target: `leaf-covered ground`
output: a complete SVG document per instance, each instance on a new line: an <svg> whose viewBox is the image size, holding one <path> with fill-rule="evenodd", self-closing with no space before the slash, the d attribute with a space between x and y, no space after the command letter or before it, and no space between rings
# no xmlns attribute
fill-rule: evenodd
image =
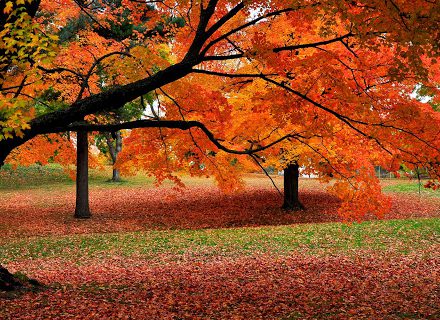
<svg viewBox="0 0 440 320"><path fill-rule="evenodd" d="M440 270L439 250L440 222L438 218L425 219L376 221L349 226L336 223L225 229L151 231L142 232L34 237L4 243L0 258L11 270L24 272L49 285L48 289L37 293L28 293L17 298L0 300L0 317L7 319L62 318L96 319L101 318L164 319L301 319L305 318L342 319L348 318L423 319L435 319L439 316Z"/></svg>
<svg viewBox="0 0 440 320"><path fill-rule="evenodd" d="M370 221L348 225L340 223L335 213L339 203L312 180L302 180L302 199L308 211L288 215L280 209L280 198L263 179L252 178L246 191L235 195L222 195L208 183L195 179L183 193L175 193L168 187L158 188L134 184L114 186L93 185L91 192L93 216L92 220L78 221L73 219L73 187L66 184L35 188L4 188L0 193L0 261L12 271L23 273L46 284L47 288L40 292L29 292L15 297L4 295L0 298L0 319L124 319L419 319L436 319L440 317L440 198L433 194L395 190L401 182L387 181L395 204L387 220Z"/></svg>
<svg viewBox="0 0 440 320"><path fill-rule="evenodd" d="M183 261L176 262L165 259L159 262L146 261L140 258L115 257L107 260L88 259L74 263L58 259L33 260L25 265L25 270L39 278L43 278L52 285L49 289L39 293L28 293L14 300L1 300L0 305L0 315L5 319L64 318L93 319L120 318L145 319L295 319L312 318L331 319L358 318L373 319L438 319L439 273L438 265L440 261L439 257L421 255L393 256L365 253L361 256L350 257L339 255L323 257L298 253L294 255L279 257L261 254L248 257L221 257L206 259L188 257Z"/></svg>
<svg viewBox="0 0 440 320"><path fill-rule="evenodd" d="M339 206L339 200L325 192L325 188L313 180L305 179L301 181L302 188L300 197L307 210L294 213L288 213L280 209L282 200L264 176L253 176L247 179L248 185L245 190L233 195L225 195L219 192L209 180L192 179L187 181L189 186L182 192L177 192L167 186L156 188L151 185L139 185L135 184L114 186L108 183L91 186L90 196L93 219L88 221L79 221L73 218L74 206L74 186L62 185L49 185L45 187L22 189L7 189L0 192L0 229L3 238L57 234L135 231L150 229L188 229L284 225L296 223L315 223L341 221L336 213ZM411 193L394 192L389 194L393 200L392 211L384 218L389 219L403 219L407 218L440 216L440 197L429 193L420 195L415 191Z"/></svg>

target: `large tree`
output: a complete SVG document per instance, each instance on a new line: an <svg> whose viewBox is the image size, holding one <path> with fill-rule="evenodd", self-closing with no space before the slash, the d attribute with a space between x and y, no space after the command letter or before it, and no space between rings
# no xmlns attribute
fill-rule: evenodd
<svg viewBox="0 0 440 320"><path fill-rule="evenodd" d="M14 153L23 154L36 139L65 141L65 132L105 131L114 132L123 129L145 128L133 131L129 138L139 154L125 153L126 166L148 163L148 169L160 178L175 177L170 173L177 166L197 174L213 173L224 189L234 189L239 183L232 170L243 165L269 163L281 167L294 163L320 175L322 179L336 179L333 189L344 201L340 212L348 218L361 216L369 212L383 213L384 203L377 180L373 177L372 166L377 163L393 171L402 163L409 167L426 167L434 180L439 178L440 146L439 113L412 97L416 86L435 88L439 78L438 62L440 37L440 9L438 1L415 0L325 1L302 0L288 1L193 0L133 1L10 0L1 2L0 29L0 165L14 157ZM100 122L103 114L109 114L148 93L155 93L163 111L161 117L119 123L110 121ZM48 90L56 91L55 103L40 101L40 95ZM160 164L142 161L146 153L165 158ZM102 82L103 69L109 78Z"/></svg>
<svg viewBox="0 0 440 320"><path fill-rule="evenodd" d="M126 128L157 128L133 132L133 145L149 144L147 151L163 155L176 166L189 167L214 174L222 185L231 189L237 185L228 167L235 168L246 161L240 155L251 157L254 163L270 162L281 168L295 162L325 179L337 178L333 190L345 200L341 212L357 216L373 211L381 212L382 202L378 182L371 177L373 164L380 164L394 171L401 163L428 168L433 179L438 177L439 149L439 115L431 108L415 100L412 95L416 86L433 87L438 81L439 3L427 1L320 1L220 1L73 1L6 1L2 3L2 86L0 162L4 162L12 151L39 135L72 131L115 131ZM100 122L103 114L109 114L147 93L154 93L165 112L158 118L119 123L110 121ZM59 92L58 104L49 104L35 112L35 102L41 92L50 89ZM150 169L159 177L169 176L170 166L151 164ZM126 163L136 164L136 159L126 158ZM165 131L165 127L188 132ZM109 76L103 82L102 74Z"/></svg>

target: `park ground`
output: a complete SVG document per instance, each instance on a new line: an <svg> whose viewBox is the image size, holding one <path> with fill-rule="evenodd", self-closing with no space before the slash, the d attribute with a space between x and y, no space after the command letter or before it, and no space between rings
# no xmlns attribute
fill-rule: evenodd
<svg viewBox="0 0 440 320"><path fill-rule="evenodd" d="M352 224L343 223L337 215L338 200L326 193L325 188L314 179L301 179L300 193L307 211L287 213L280 209L281 200L268 179L261 175L246 176L246 188L240 192L228 195L221 194L209 179L183 178L188 188L176 192L169 183L157 188L148 177L138 176L117 184L106 182L108 172L91 172L91 206L93 217L89 220L74 220L74 185L59 168L19 168L18 174L4 168L0 173L0 263L22 277L31 277L45 284L39 291L0 295L0 319L311 319L440 319L440 195L438 191L419 190L416 180L382 180L383 190L393 199L392 211L382 220L374 219ZM277 184L281 185L281 177L274 177Z"/></svg>

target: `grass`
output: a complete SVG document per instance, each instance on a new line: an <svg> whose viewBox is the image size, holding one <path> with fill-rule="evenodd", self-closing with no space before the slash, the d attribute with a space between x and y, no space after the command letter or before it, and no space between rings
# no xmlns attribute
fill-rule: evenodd
<svg viewBox="0 0 440 320"><path fill-rule="evenodd" d="M383 190L385 192L392 192L405 193L418 194L419 192L424 195L434 196L436 197L440 197L440 190L437 190L427 189L423 187L424 182L422 180L422 184L420 187L418 182L416 181L406 181L405 183L401 183L391 184L384 187Z"/></svg>
<svg viewBox="0 0 440 320"><path fill-rule="evenodd" d="M75 187L75 183L63 167L57 164L50 164L45 166L33 165L26 167L19 166L15 170L9 165L5 165L0 168L0 190L7 191L16 190L37 189L52 190L62 187L71 188ZM154 187L155 179L143 173L132 176L122 178L121 182L113 182L110 180L112 175L112 168L108 166L102 169L89 169L89 185L92 187L106 188L121 187ZM213 179L200 178L194 177L184 177L181 178L187 186L198 185L196 186L213 185ZM173 182L168 181L164 181L164 185L173 185Z"/></svg>
<svg viewBox="0 0 440 320"><path fill-rule="evenodd" d="M59 188L60 186L71 187L75 185L75 181L70 178L68 173L59 164L50 164L45 166L33 165L26 167L19 166L15 170L9 165L5 165L0 168L0 190L17 190L38 188L48 189ZM148 176L142 173L128 177L123 177L122 181L115 183L110 181L112 168L109 166L102 169L89 169L89 182L91 186L98 187L124 187L137 186L150 187L154 186L154 178ZM419 192L419 183L415 180L403 179L383 179L383 192L396 192L411 193L415 194ZM185 184L189 186L194 185L213 185L213 179L189 177L182 177ZM247 176L245 181L249 184L271 186L270 180ZM301 187L323 188L323 186L318 184L316 179L301 179ZM440 190L425 189L422 184L421 192L425 195L436 196L440 197ZM282 188L282 176L272 176L278 187ZM165 185L173 183L165 181Z"/></svg>
<svg viewBox="0 0 440 320"><path fill-rule="evenodd" d="M107 256L118 254L126 256L138 254L150 259L160 253L180 255L197 252L205 253L214 252L230 255L264 252L287 254L297 250L304 250L309 253L329 253L362 250L385 250L394 249L402 253L412 252L422 246L440 243L440 218L379 221L372 221L349 225L334 223L250 228L195 230L146 231L142 232L53 236L15 240L0 241L2 248L0 252L0 260L5 262L31 258ZM5 195L11 190L20 190L36 188L53 189L61 186L73 188L74 184L60 165L52 164L44 167L35 165L28 167L20 167L14 170L7 165L0 169L0 191ZM142 175L131 177L120 183L109 183L107 178L111 175L110 167L103 171L90 170L90 183L92 187L123 187L136 186L153 187L153 179ZM413 193L418 192L418 185L412 181L387 180L383 191ZM209 179L183 178L188 185L200 185L213 184ZM319 184L309 179L304 179L301 185L314 189ZM248 178L250 184L260 184L267 180ZM431 190L422 192L438 196L440 193ZM278 177L274 177L278 184L282 180Z"/></svg>
<svg viewBox="0 0 440 320"><path fill-rule="evenodd" d="M45 166L33 165L26 167L18 167L14 170L10 165L6 165L0 168L0 190L17 190L41 188L48 189L52 189L61 187L74 187L75 181L70 178L69 174L65 171L63 167L57 164L50 164ZM149 186L153 185L154 179L144 175L133 176L116 183L110 181L111 175L111 168L109 167L103 170L95 169L89 169L89 184L92 186L104 187L127 186Z"/></svg>
<svg viewBox="0 0 440 320"><path fill-rule="evenodd" d="M232 256L245 254L266 253L285 255L297 251L313 254L355 253L363 250L390 251L402 254L407 254L432 244L440 244L440 218L435 218L423 219L376 221L371 221L347 225L339 223L294 225L290 226L225 229L151 231L122 233L57 236L34 238L10 242L3 244L0 254L0 261L5 262L24 259L47 258L55 258L59 257L73 259L96 257L107 257L116 255L129 256L141 256L147 259L151 259L161 254L172 254L178 257L187 254L227 255Z"/></svg>
<svg viewBox="0 0 440 320"><path fill-rule="evenodd" d="M15 169L7 164L0 168L0 189L20 189L26 187L31 187L33 186L38 187L42 185L53 184L73 184L74 183L65 172L61 166L55 164L46 166L32 165L28 167L22 167L20 166Z"/></svg>

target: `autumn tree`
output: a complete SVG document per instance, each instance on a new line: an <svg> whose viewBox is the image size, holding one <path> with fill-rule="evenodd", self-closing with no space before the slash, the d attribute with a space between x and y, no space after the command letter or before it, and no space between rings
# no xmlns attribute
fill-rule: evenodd
<svg viewBox="0 0 440 320"><path fill-rule="evenodd" d="M280 169L293 163L319 175L323 181L335 180L332 189L343 201L340 211L347 219L358 218L369 213L384 214L386 203L372 169L375 164L394 171L403 163L410 168L427 167L434 187L438 181L440 159L439 114L430 106L414 99L413 92L417 86L432 88L438 83L439 29L440 6L437 1L373 0L367 2L330 0L262 1L215 0L179 1L132 1L12 0L2 2L0 10L0 70L1 74L0 137L0 163L14 159L14 154L27 154L38 139L62 140L66 132L115 132L125 129L143 128L131 132L120 167L141 166L160 179L170 178L179 183L178 177L172 174L177 168L196 174L213 174L224 190L234 190L240 183L238 172L242 169L269 163ZM153 94L163 113L159 118L117 122L102 117L147 94ZM48 90L57 92L55 100L44 108L35 108L41 94ZM156 161L145 161L147 154L155 156ZM102 82L103 73L109 78Z"/></svg>
<svg viewBox="0 0 440 320"><path fill-rule="evenodd" d="M438 76L438 4L425 1L372 1L367 5L360 2L333 1L273 1L269 4L263 1L169 1L141 2L128 1L48 1L34 2L31 9L21 1L5 1L4 8L3 55L2 111L0 157L2 163L12 151L38 135L71 131L117 131L121 129L156 128L157 136L146 129L133 134L134 145L150 144L149 152L156 151L180 165L208 171L228 190L240 185L238 179L227 171L258 161L270 161L280 167L286 164L286 156L311 172L318 173L323 180L337 179L333 189L344 201L341 213L359 217L369 212L383 212L383 202L378 183L372 176L371 165L380 164L393 171L402 163L428 168L433 179L438 178L439 146L438 113L411 97L416 85L431 87ZM100 122L100 115L120 108L127 103L153 91L164 106L162 118L131 121L122 123ZM35 114L34 103L37 93L52 87L61 93L59 99L65 106ZM160 170L151 163L157 176L165 176L176 167L162 166ZM32 41L26 41L25 50L17 50L17 41L32 33ZM67 44L54 48L55 36L73 39ZM101 70L111 77L102 91ZM168 139L173 141L172 153L166 146ZM15 19L17 11L23 12L22 19ZM182 129L188 133L165 130Z"/></svg>

